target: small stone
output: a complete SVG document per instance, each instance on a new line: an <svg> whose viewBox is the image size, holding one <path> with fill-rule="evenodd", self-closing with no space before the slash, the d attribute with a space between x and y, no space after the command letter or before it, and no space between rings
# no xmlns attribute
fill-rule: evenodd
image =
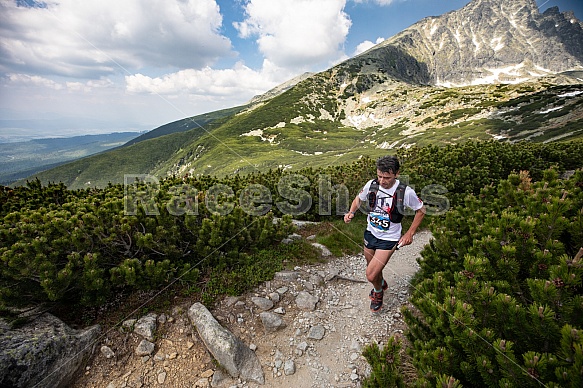
<svg viewBox="0 0 583 388"><path fill-rule="evenodd" d="M195 383L194 387L197 388L205 388L209 387L209 384L208 379L204 378L198 379Z"/></svg>
<svg viewBox="0 0 583 388"><path fill-rule="evenodd" d="M124 321L122 324L122 330L125 331L132 331L134 326L137 321L136 319L131 319Z"/></svg>
<svg viewBox="0 0 583 388"><path fill-rule="evenodd" d="M252 297L251 300L254 304L264 311L270 310L274 305L273 301L266 298L258 297Z"/></svg>
<svg viewBox="0 0 583 388"><path fill-rule="evenodd" d="M324 337L325 333L325 329L323 326L317 325L319 326L314 326L310 328L308 335L308 339L311 339L320 340Z"/></svg>
<svg viewBox="0 0 583 388"><path fill-rule="evenodd" d="M153 341L154 334L156 330L157 314L151 313L139 319L136 323L134 327L134 333L135 333L143 337L149 341Z"/></svg>
<svg viewBox="0 0 583 388"><path fill-rule="evenodd" d="M167 373L165 372L161 372L160 374L159 372L157 379L159 384L164 384L164 383L166 379Z"/></svg>
<svg viewBox="0 0 583 388"><path fill-rule="evenodd" d="M300 343L295 347L298 349L304 352L307 350L308 346L307 342L304 341Z"/></svg>
<svg viewBox="0 0 583 388"><path fill-rule="evenodd" d="M167 316L165 314L161 314L158 318L158 323L163 324L165 324L167 321Z"/></svg>
<svg viewBox="0 0 583 388"><path fill-rule="evenodd" d="M115 357L115 353L113 351L110 347L103 345L100 350L103 355L108 359Z"/></svg>
<svg viewBox="0 0 583 388"><path fill-rule="evenodd" d="M297 280L299 276L299 273L294 271L282 271L275 273L274 279L278 280L285 281L289 282Z"/></svg>
<svg viewBox="0 0 583 388"><path fill-rule="evenodd" d="M321 255L325 257L331 256L332 254L329 249L325 246L319 243L312 243L311 245L317 248L321 251Z"/></svg>
<svg viewBox="0 0 583 388"><path fill-rule="evenodd" d="M275 303L276 303L280 301L280 294L276 292L272 292L267 296Z"/></svg>
<svg viewBox="0 0 583 388"><path fill-rule="evenodd" d="M155 344L145 339L143 339L140 343L136 349L136 354L139 356L143 356L150 355L154 352L155 348Z"/></svg>
<svg viewBox="0 0 583 388"><path fill-rule="evenodd" d="M305 310L315 310L316 304L319 300L319 298L308 293L309 292L301 291L297 296L295 301L298 308Z"/></svg>
<svg viewBox="0 0 583 388"><path fill-rule="evenodd" d="M283 320L282 320L280 316L269 312L260 312L260 318L264 326L266 332L270 333L282 329L287 326Z"/></svg>
<svg viewBox="0 0 583 388"><path fill-rule="evenodd" d="M209 377L213 376L214 372L212 369L209 369L207 370L201 374L201 377L205 378L209 378Z"/></svg>
<svg viewBox="0 0 583 388"><path fill-rule="evenodd" d="M286 360L284 366L284 374L287 375L292 375L295 373L296 369L295 364L293 360Z"/></svg>

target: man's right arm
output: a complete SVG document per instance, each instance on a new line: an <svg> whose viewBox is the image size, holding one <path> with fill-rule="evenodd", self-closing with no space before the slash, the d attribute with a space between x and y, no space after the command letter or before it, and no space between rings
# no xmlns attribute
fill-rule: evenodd
<svg viewBox="0 0 583 388"><path fill-rule="evenodd" d="M349 223L352 219L356 213L356 211L360 208L361 200L358 195L357 195L352 202L351 206L350 207L349 212L344 215L344 221L345 223Z"/></svg>

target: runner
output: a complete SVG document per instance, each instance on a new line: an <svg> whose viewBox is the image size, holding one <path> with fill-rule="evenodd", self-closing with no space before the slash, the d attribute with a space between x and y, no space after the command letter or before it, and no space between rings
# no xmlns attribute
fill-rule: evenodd
<svg viewBox="0 0 583 388"><path fill-rule="evenodd" d="M366 275L367 279L373 286L369 296L371 300L370 309L374 312L379 312L383 304L384 291L389 287L382 275L382 271L395 251L401 247L412 243L414 234L424 218L426 208L413 189L403 184L398 180L400 164L397 158L393 156L386 156L378 159L376 164L378 177L367 182L361 191L354 199L350 207L350 211L344 215L344 222L348 224L365 201L368 214L367 221L367 227L364 233L364 254L367 264ZM405 234L401 235L402 231L401 222L405 207L416 211L412 224Z"/></svg>

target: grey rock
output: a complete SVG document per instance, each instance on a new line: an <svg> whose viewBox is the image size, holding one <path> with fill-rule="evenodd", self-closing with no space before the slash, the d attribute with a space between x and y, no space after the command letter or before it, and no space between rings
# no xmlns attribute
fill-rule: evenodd
<svg viewBox="0 0 583 388"><path fill-rule="evenodd" d="M280 294L276 292L270 292L268 296L274 303L278 303L280 300Z"/></svg>
<svg viewBox="0 0 583 388"><path fill-rule="evenodd" d="M126 332L132 331L137 321L136 319L127 319L129 320L125 320L122 324L122 330Z"/></svg>
<svg viewBox="0 0 583 388"><path fill-rule="evenodd" d="M217 387L226 386L222 383L228 382L227 381L231 380L231 376L227 373L221 368L217 368L214 373L211 380L211 386L213 387Z"/></svg>
<svg viewBox="0 0 583 388"><path fill-rule="evenodd" d="M145 339L143 339L138 345L136 349L136 354L139 356L143 356L150 355L154 352L155 348L155 344Z"/></svg>
<svg viewBox="0 0 583 388"><path fill-rule="evenodd" d="M160 316L159 314L157 321L158 319L158 323L162 324L162 325L166 323L167 321L167 316L165 314L161 314Z"/></svg>
<svg viewBox="0 0 583 388"><path fill-rule="evenodd" d="M285 375L292 375L295 373L296 369L295 362L292 360L286 360L284 364L284 371Z"/></svg>
<svg viewBox="0 0 583 388"><path fill-rule="evenodd" d="M310 293L303 291L301 291L297 296L295 300L298 307L299 308L304 310L308 310L312 311L315 310L316 304L319 300L319 298L310 294Z"/></svg>
<svg viewBox="0 0 583 388"><path fill-rule="evenodd" d="M280 271L276 273L275 274L274 278L277 280L285 281L287 282L291 282L297 280L299 276L299 273L294 271Z"/></svg>
<svg viewBox="0 0 583 388"><path fill-rule="evenodd" d="M85 330L73 330L53 315L46 313L21 327L14 329L10 329L4 326L0 331L0 387L65 387L73 383L73 378L79 369L85 365L95 349L96 340L101 331L99 326L93 326Z"/></svg>
<svg viewBox="0 0 583 388"><path fill-rule="evenodd" d="M155 332L157 327L157 314L151 313L139 319L135 324L134 329L134 333L135 333L143 337L149 341L153 341Z"/></svg>
<svg viewBox="0 0 583 388"><path fill-rule="evenodd" d="M312 243L311 245L317 248L321 251L322 256L327 257L332 255L332 254L328 248L323 245L319 243Z"/></svg>
<svg viewBox="0 0 583 388"><path fill-rule="evenodd" d="M276 290L278 294L282 295L286 293L289 289L290 288L283 286L285 287L281 287Z"/></svg>
<svg viewBox="0 0 583 388"><path fill-rule="evenodd" d="M269 333L277 331L282 329L286 327L284 320L278 315L270 312L263 312L259 314L259 315L264 327L265 331Z"/></svg>
<svg viewBox="0 0 583 388"><path fill-rule="evenodd" d="M254 304L260 308L265 311L270 310L274 305L273 301L269 299L260 297L252 297L251 300Z"/></svg>
<svg viewBox="0 0 583 388"><path fill-rule="evenodd" d="M188 311L189 319L196 328L200 336L208 350L218 362L231 376L235 378L239 377L245 380L253 381L259 384L264 384L265 380L262 368L256 354L238 338L221 326L207 309L200 303L194 303Z"/></svg>
<svg viewBox="0 0 583 388"><path fill-rule="evenodd" d="M289 239L294 240L301 240L302 238L302 236L296 233L293 233L288 236Z"/></svg>
<svg viewBox="0 0 583 388"><path fill-rule="evenodd" d="M325 276L325 280L328 281L332 280L334 278L339 275L340 271L337 269L331 269Z"/></svg>
<svg viewBox="0 0 583 388"><path fill-rule="evenodd" d="M103 345L100 349L102 355L108 359L115 357L115 353L113 351L110 347Z"/></svg>
<svg viewBox="0 0 583 388"><path fill-rule="evenodd" d="M308 346L307 342L304 341L300 343L295 347L298 349L304 352L307 350Z"/></svg>
<svg viewBox="0 0 583 388"><path fill-rule="evenodd" d="M283 315L284 313L285 315L285 309L283 307L279 307L275 309L274 308L273 312L279 314Z"/></svg>
<svg viewBox="0 0 583 388"><path fill-rule="evenodd" d="M236 303L239 301L239 297L233 296L229 296L225 298L225 303L227 307L231 307Z"/></svg>
<svg viewBox="0 0 583 388"><path fill-rule="evenodd" d="M325 333L325 329L322 325L319 325L311 327L308 333L308 339L311 339L320 340L324 337Z"/></svg>
<svg viewBox="0 0 583 388"><path fill-rule="evenodd" d="M321 286L323 283L323 278L318 275L314 274L309 277L309 282L315 286Z"/></svg>

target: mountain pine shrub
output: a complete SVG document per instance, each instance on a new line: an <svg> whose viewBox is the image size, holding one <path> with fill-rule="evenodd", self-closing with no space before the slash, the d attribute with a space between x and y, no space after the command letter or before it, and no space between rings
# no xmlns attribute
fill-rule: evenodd
<svg viewBox="0 0 583 388"><path fill-rule="evenodd" d="M515 173L496 185L487 186L477 195L467 195L463 204L448 212L442 223L433 227L434 240L423 251L419 261L421 268L414 280L411 301L414 307L403 310L408 329L407 336L411 344L410 353L419 376L418 386L441 386L444 378L451 378L465 386L489 386L522 387L552 386L579 387L583 385L583 227L583 171L579 170L568 180L560 180L555 169L546 169L539 182L533 182L527 172Z"/></svg>

